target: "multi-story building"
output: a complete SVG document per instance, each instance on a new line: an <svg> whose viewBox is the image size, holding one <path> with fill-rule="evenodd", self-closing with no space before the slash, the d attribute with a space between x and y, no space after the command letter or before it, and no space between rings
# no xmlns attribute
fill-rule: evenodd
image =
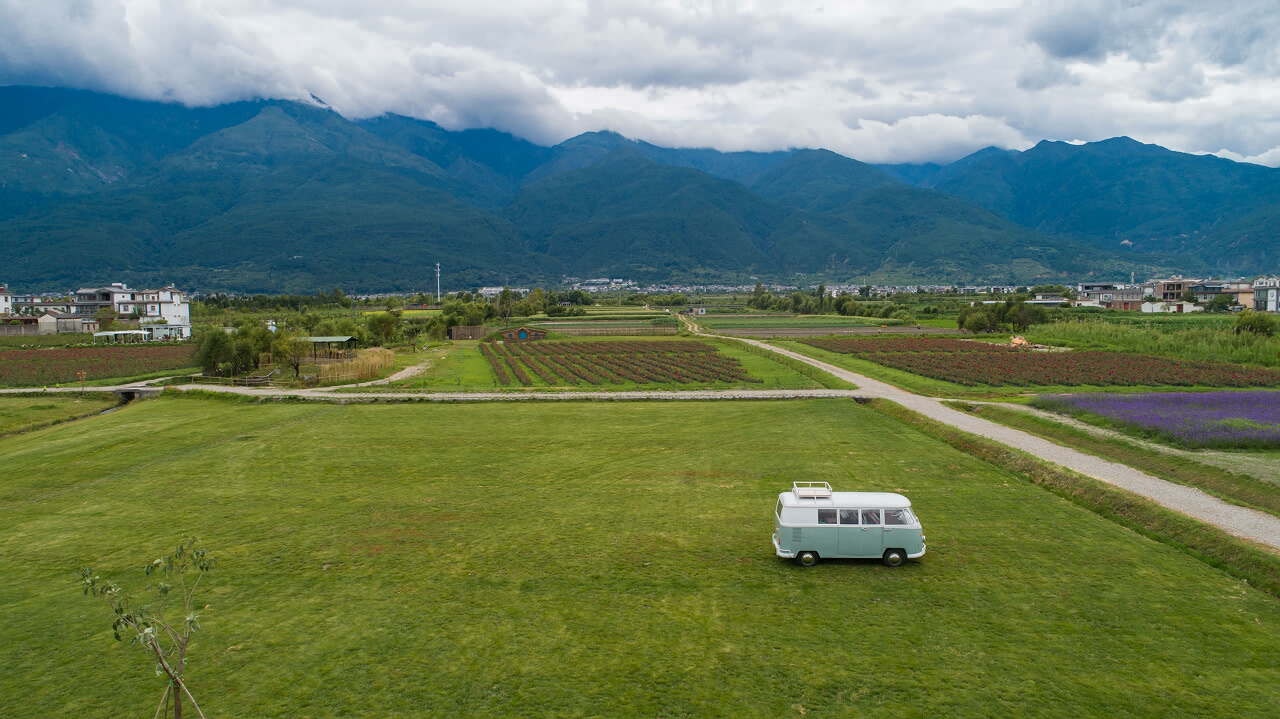
<svg viewBox="0 0 1280 719"><path fill-rule="evenodd" d="M1147 285L1151 290L1150 294L1161 300L1180 300L1185 292L1200 281L1193 279L1185 279L1181 276L1173 276L1172 278L1151 280Z"/></svg>
<svg viewBox="0 0 1280 719"><path fill-rule="evenodd" d="M71 308L74 315L92 315L105 308L113 310L123 316L137 316L141 325L156 324L166 324L182 328L175 333L185 338L190 336L190 304L187 295L172 284L160 289L133 289L122 283L113 283L107 287L78 289L75 293Z"/></svg>
<svg viewBox="0 0 1280 719"><path fill-rule="evenodd" d="M1233 305L1240 305L1251 308L1253 301L1253 286L1251 282L1240 280L1231 281L1225 280L1206 280L1193 284L1188 288L1195 294L1198 302L1207 303L1223 295L1229 295Z"/></svg>
<svg viewBox="0 0 1280 719"><path fill-rule="evenodd" d="M1143 298L1147 295L1144 286L1140 285L1117 283L1080 283L1077 287L1078 301L1085 303L1092 303L1096 302L1099 306L1110 309L1136 311L1141 309Z"/></svg>
<svg viewBox="0 0 1280 719"><path fill-rule="evenodd" d="M38 317L49 311L64 313L70 313L71 301L68 299L28 293L14 293L12 300L12 313L17 315Z"/></svg>
<svg viewBox="0 0 1280 719"><path fill-rule="evenodd" d="M5 316L13 314L13 294L4 286L0 285L0 314Z"/></svg>
<svg viewBox="0 0 1280 719"><path fill-rule="evenodd" d="M1258 311L1280 312L1280 276L1258 277L1252 284L1254 303L1254 309Z"/></svg>

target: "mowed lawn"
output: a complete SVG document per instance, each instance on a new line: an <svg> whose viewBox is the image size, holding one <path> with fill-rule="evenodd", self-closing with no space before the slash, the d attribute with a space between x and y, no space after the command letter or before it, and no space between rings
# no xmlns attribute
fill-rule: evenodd
<svg viewBox="0 0 1280 719"><path fill-rule="evenodd" d="M118 404L119 400L110 393L91 392L83 395L63 393L32 393L0 395L0 436L27 431L31 429L51 425L101 412Z"/></svg>
<svg viewBox="0 0 1280 719"><path fill-rule="evenodd" d="M1152 542L850 401L400 405L241 404L217 399L163 398L136 403L114 413L0 440L0 603L6 626L0 653L0 703L7 717L151 715L161 687L144 655L111 639L109 610L79 593L74 572L84 564L137 589L145 584L140 566L169 548L184 530L199 535L219 560L206 588L188 679L208 717L570 716L729 717L830 716L1274 716L1280 700L1280 602L1165 545ZM795 480L830 480L838 490L889 490L907 493L925 524L930 553L898 570L868 561L827 562L808 570L774 558L770 543L775 495Z"/></svg>

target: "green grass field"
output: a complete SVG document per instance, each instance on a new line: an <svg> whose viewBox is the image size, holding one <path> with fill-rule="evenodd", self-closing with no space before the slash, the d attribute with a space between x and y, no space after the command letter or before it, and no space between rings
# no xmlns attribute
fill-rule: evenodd
<svg viewBox="0 0 1280 719"><path fill-rule="evenodd" d="M504 386L499 384L488 361L481 355L476 341L457 341L410 357L425 359L431 363L414 377L384 385L355 389L351 391L377 392L416 390L429 391L500 391L523 392L532 389L557 389L563 391L599 391L721 389L735 388L752 389L821 389L824 385L774 360L751 352L737 344L716 342L719 351L737 359L751 376L765 380L761 383L730 383L726 382L681 384L624 382L619 384L607 383L596 386L583 384L575 386L558 385L551 387L533 373L529 373L534 385L524 388L517 382ZM574 338L590 341L672 341L664 338L623 336Z"/></svg>
<svg viewBox="0 0 1280 719"><path fill-rule="evenodd" d="M302 717L497 716L948 716L1273 716L1280 691L1280 602L1168 546L1151 541L852 401L486 405L251 403L218 399L163 398L131 404L115 413L0 440L5 479L0 488L0 602L6 618L6 640L0 647L0 705L10 717L151 715L161 687L144 655L112 639L108 608L80 594L74 572L84 564L135 589L146 583L140 568L187 532L199 535L219 560L202 591L201 621L187 678L208 716ZM911 498L929 536L929 554L896 571L868 561L828 562L808 571L772 556L773 498L797 479L826 479L841 489L902 491Z"/></svg>
<svg viewBox="0 0 1280 719"><path fill-rule="evenodd" d="M119 400L111 393L88 392L82 396L59 393L33 393L27 394L12 394L0 395L0 436L22 432L98 413L118 404Z"/></svg>

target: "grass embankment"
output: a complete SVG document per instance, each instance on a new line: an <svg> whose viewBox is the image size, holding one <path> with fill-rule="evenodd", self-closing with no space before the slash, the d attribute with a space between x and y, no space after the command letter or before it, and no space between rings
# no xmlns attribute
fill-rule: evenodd
<svg viewBox="0 0 1280 719"><path fill-rule="evenodd" d="M1224 326L1224 322L1194 321L1172 324L1155 322L1139 324L1118 324L1100 321L1071 321L1032 326L1023 336L1030 342L1090 350L1111 350L1192 360L1210 360L1280 367L1280 337L1267 337L1245 332L1237 335Z"/></svg>
<svg viewBox="0 0 1280 719"><path fill-rule="evenodd" d="M1163 386L1109 386L1103 387L1083 385L1017 386L968 386L922 376L891 368L847 354L832 352L799 342L778 340L769 340L772 344L887 383L917 394L934 397L964 398L1017 401L1042 394L1091 392L1136 393L1156 391L1167 392L1192 391L1221 391L1223 388ZM1008 336L982 336L981 341L1008 341Z"/></svg>
<svg viewBox="0 0 1280 719"><path fill-rule="evenodd" d="M719 351L737 360L750 376L764 382L642 383L627 381L617 384L608 382L598 385L549 385L534 373L528 373L533 383L527 388L518 384L500 385L487 359L482 356L476 341L458 341L446 346L432 349L421 358L430 362L420 373L411 378L373 387L359 388L353 391L492 391L525 392L533 390L584 391L621 391L644 390L658 391L716 389L819 389L828 385L813 378L814 372L806 372L778 362L768 354L751 352L741 343L713 342ZM626 342L630 341L663 342L689 338L659 338L624 336L574 338L574 341L607 342ZM831 377L830 382L840 382Z"/></svg>
<svg viewBox="0 0 1280 719"><path fill-rule="evenodd" d="M1247 581L1253 586L1280 598L1280 556L1229 535L1217 528L1164 508L1150 500L1083 475L1045 463L1027 454L941 424L886 400L877 400L873 404L876 410L907 423L921 431L975 457L1015 474L1101 516L1115 521L1152 539L1176 548L1206 563Z"/></svg>
<svg viewBox="0 0 1280 719"><path fill-rule="evenodd" d="M1280 515L1280 485L1226 470L1187 458L1184 453L1170 454L1144 448L1123 439L1100 437L1027 412L1001 407L955 402L952 406L980 417L1033 434L1056 443L1123 464L1173 482L1198 488L1231 502Z"/></svg>
<svg viewBox="0 0 1280 719"><path fill-rule="evenodd" d="M70 395L62 393L0 394L0 437L12 434L30 431L99 413L119 403L118 397L110 393L88 392L83 395Z"/></svg>
<svg viewBox="0 0 1280 719"><path fill-rule="evenodd" d="M0 447L7 480L0 484L0 606L6 607L6 640L0 647L0 702L12 718L152 712L161 687L146 657L111 638L109 611L79 593L74 571L85 564L137 591L147 583L140 568L187 532L200 536L219 561L200 591L200 620L187 677L207 716L1023 716L1269 716L1280 699L1280 602L1180 551L1142 536L878 412L846 400L665 404L318 405L161 398L134 403L112 414L5 440ZM929 554L896 571L870 561L831 561L808 571L772 556L774 498L794 480L828 480L841 490L896 490L910 496L929 536ZM147 437L119 452L122 438Z"/></svg>

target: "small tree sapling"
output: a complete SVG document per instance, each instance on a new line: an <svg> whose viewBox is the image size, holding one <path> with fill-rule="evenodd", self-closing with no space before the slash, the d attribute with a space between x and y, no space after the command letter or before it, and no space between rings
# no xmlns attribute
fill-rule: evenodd
<svg viewBox="0 0 1280 719"><path fill-rule="evenodd" d="M156 675L166 677L166 686L156 711L156 716L168 715L168 707L172 701L175 719L181 719L184 695L200 718L204 716L184 679L188 649L192 634L200 629L199 618L195 611L195 593L205 573L212 569L213 560L193 537L182 542L172 554L158 558L144 568L146 574L154 579L147 589L156 593L157 602L136 608L121 588L113 582L101 580L90 567L81 569L80 576L83 593L104 599L116 615L112 627L115 638L121 641L127 636L149 656L154 658ZM166 616L166 604L180 604L181 618ZM194 582L186 582L188 571L195 574Z"/></svg>

